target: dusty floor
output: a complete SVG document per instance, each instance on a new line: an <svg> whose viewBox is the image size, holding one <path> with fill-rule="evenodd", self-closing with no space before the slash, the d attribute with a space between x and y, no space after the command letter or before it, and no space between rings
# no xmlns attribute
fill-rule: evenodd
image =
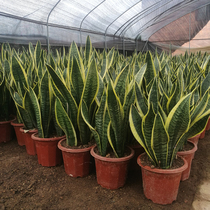
<svg viewBox="0 0 210 210"><path fill-rule="evenodd" d="M193 161L190 179L180 183L179 193L177 199L173 204L165 206L154 204L151 201L146 199L143 193L141 175L139 171L135 172L129 172L126 184L123 188L116 190L107 190L98 185L96 179L95 171L85 178L73 178L66 175L63 165L49 168L39 165L36 156L29 156L26 152L25 148L18 145L15 139L7 143L0 143L0 210L9 209L28 209L41 209L64 209L85 210L89 209L94 210L110 210L114 209L123 210L134 210L138 209L143 210L147 210L151 209L158 210L162 209L167 210L190 210L192 207L192 203L198 186L206 177L206 167L210 167L210 158L205 158L210 156L209 147L210 149L210 131L208 131L204 139L198 141L198 150Z"/></svg>

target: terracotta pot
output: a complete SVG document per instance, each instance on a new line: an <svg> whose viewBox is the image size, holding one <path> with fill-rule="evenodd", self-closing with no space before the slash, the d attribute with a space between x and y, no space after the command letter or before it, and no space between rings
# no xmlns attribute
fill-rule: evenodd
<svg viewBox="0 0 210 210"><path fill-rule="evenodd" d="M200 134L199 139L203 139L205 136L205 130L206 132L205 128L204 131Z"/></svg>
<svg viewBox="0 0 210 210"><path fill-rule="evenodd" d="M17 141L20 146L24 146L25 144L25 143L24 139L23 134L20 130L21 126L23 129L24 125L23 123L15 123L14 121L12 122L11 123L11 124L14 128L16 136Z"/></svg>
<svg viewBox="0 0 210 210"><path fill-rule="evenodd" d="M188 179L190 175L191 167L192 160L194 157L195 152L197 149L197 145L193 142L189 142L194 145L193 149L192 149L188 151L181 151L177 152L177 156L178 155L182 157L188 162L188 166L186 170L184 172L183 170L181 181L187 180Z"/></svg>
<svg viewBox="0 0 210 210"><path fill-rule="evenodd" d="M187 167L187 162L184 158L180 157L184 160L184 165L179 168L175 169L164 169L150 168L152 167L146 165L142 165L141 160L142 156L147 154L143 153L137 159L137 163L140 165L142 173L143 188L144 194L147 198L152 200L152 202L163 205L170 204L177 198L178 191L182 173Z"/></svg>
<svg viewBox="0 0 210 210"><path fill-rule="evenodd" d="M14 132L11 125L11 122L15 120L13 118L12 120L4 121L0 121L0 143L5 142L7 142L11 140L12 138L13 132Z"/></svg>
<svg viewBox="0 0 210 210"><path fill-rule="evenodd" d="M194 142L197 146L198 142L199 139L200 135L200 134L197 135L193 137L188 139L188 141Z"/></svg>
<svg viewBox="0 0 210 210"><path fill-rule="evenodd" d="M210 130L210 119L209 117L208 122L206 128L207 131Z"/></svg>
<svg viewBox="0 0 210 210"><path fill-rule="evenodd" d="M64 138L66 137L64 136L60 137L46 138L40 138L38 137L38 133L35 133L31 135L31 138L34 140L36 148L38 163L42 165L43 166L51 167L52 166L60 165L62 162L62 155L61 150L59 150L57 146L59 141Z"/></svg>
<svg viewBox="0 0 210 210"><path fill-rule="evenodd" d="M61 139L58 144L58 148L62 151L62 153L64 164L65 171L69 176L74 177L84 177L88 175L90 171L91 161L90 148L91 150L92 146L87 148L77 149L72 149L62 146L62 142L67 140L65 139Z"/></svg>
<svg viewBox="0 0 210 210"><path fill-rule="evenodd" d="M134 155L130 162L129 166L129 170L132 171L139 171L140 169L139 165L137 163L137 159L139 155L145 152L144 148L139 144L135 145L130 145L130 146L134 151Z"/></svg>
<svg viewBox="0 0 210 210"><path fill-rule="evenodd" d="M126 182L128 167L129 162L132 158L134 155L134 150L130 148L131 152L129 156L124 157L120 158L109 158L101 156L95 153L94 149L97 147L95 145L91 150L91 154L94 158L95 160L96 172L97 180L98 184L105 188L110 189L117 189L124 186L125 182Z"/></svg>
<svg viewBox="0 0 210 210"><path fill-rule="evenodd" d="M38 130L37 129L29 130L24 130L24 128L20 128L21 133L22 132L26 148L26 150L27 154L32 155L36 155L36 150L35 143L33 139L31 137L32 134L38 132Z"/></svg>

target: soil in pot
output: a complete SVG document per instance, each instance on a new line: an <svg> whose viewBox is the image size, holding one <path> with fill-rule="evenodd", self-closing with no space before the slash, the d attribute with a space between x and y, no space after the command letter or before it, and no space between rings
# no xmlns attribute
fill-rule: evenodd
<svg viewBox="0 0 210 210"><path fill-rule="evenodd" d="M52 166L60 165L62 162L62 155L61 150L58 149L58 142L62 139L66 137L64 136L60 137L44 138L39 138L37 133L33 133L35 134L32 134L31 138L34 140L37 154L38 162L40 164L43 166L51 167Z"/></svg>
<svg viewBox="0 0 210 210"><path fill-rule="evenodd" d="M25 143L24 139L23 134L20 130L21 126L23 129L24 125L23 123L17 123L16 121L12 121L11 124L14 128L16 136L17 141L20 146L24 146L25 144Z"/></svg>
<svg viewBox="0 0 210 210"><path fill-rule="evenodd" d="M194 157L194 155L197 149L197 145L193 142L188 141L187 144L188 145L185 145L183 149L185 150L177 152L177 156L178 155L184 158L185 158L188 163L188 166L186 170L184 172L183 170L181 181L187 180L189 178L190 174L192 161Z"/></svg>
<svg viewBox="0 0 210 210"><path fill-rule="evenodd" d="M29 130L25 130L24 128L20 128L21 133L22 132L26 148L26 150L27 154L32 155L36 155L36 150L35 143L33 139L31 137L32 134L38 132L38 130L37 129Z"/></svg>
<svg viewBox="0 0 210 210"><path fill-rule="evenodd" d="M96 153L96 146L94 146L91 150L91 154L94 158L95 160L96 172L97 180L98 184L107 189L117 189L124 186L126 181L127 176L128 166L130 161L134 155L134 150L130 148L129 149L129 155L126 156L121 158L117 158L105 157L101 156Z"/></svg>
<svg viewBox="0 0 210 210"><path fill-rule="evenodd" d="M11 122L15 120L13 118L12 120L4 121L0 121L0 143L7 142L11 140L12 139L13 133L14 132L12 126L11 127Z"/></svg>
<svg viewBox="0 0 210 210"><path fill-rule="evenodd" d="M88 175L89 175L92 163L91 158L90 151L93 146L89 146L82 148L73 148L67 147L66 143L66 139L59 140L58 147L62 152L63 159L65 171L69 176L74 177L84 177Z"/></svg>
<svg viewBox="0 0 210 210"><path fill-rule="evenodd" d="M151 200L155 203L164 205L169 204L171 204L177 197L180 182L182 173L187 167L187 162L184 158L180 157L173 163L175 167L173 167L170 169L160 169L148 164L147 157L146 153L142 153L137 159L137 163L140 165L142 173L143 188L144 194L147 198ZM178 164L178 167L175 165ZM175 162L178 161L177 163Z"/></svg>

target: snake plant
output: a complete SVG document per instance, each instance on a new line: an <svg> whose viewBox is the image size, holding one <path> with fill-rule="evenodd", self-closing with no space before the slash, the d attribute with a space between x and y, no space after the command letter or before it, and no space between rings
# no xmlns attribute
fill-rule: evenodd
<svg viewBox="0 0 210 210"><path fill-rule="evenodd" d="M100 104L96 112L95 117L95 127L91 125L90 120L88 116L88 111L84 103L82 105L82 116L85 121L89 127L95 139L100 156L106 156L110 152L108 149L110 145L115 157L119 158L124 156L125 148L127 144L129 128L129 124L128 122L130 105L134 102L134 97L132 81L129 85L129 66L125 66L123 70L119 74L114 82L110 78L107 85L108 87L104 86L104 91L101 98Z"/></svg>
<svg viewBox="0 0 210 210"><path fill-rule="evenodd" d="M54 92L57 98L55 104L55 114L57 122L66 135L67 144L71 146L76 146L82 144L87 144L91 139L91 132L82 117L81 110L82 104L84 103L88 110L88 114L90 118L91 123L94 123L95 110L97 105L96 103L96 99L99 87L99 77L96 62L96 60L93 55L92 57L91 44L88 37L87 40L84 61L82 58L81 54L78 49L76 43L73 42L70 48L67 68L65 74L62 73L59 69L55 69L51 66L47 64L47 68L52 80L52 84Z"/></svg>
<svg viewBox="0 0 210 210"><path fill-rule="evenodd" d="M0 63L0 111L0 121L8 121L12 112L13 108L12 104L13 105L9 90L8 89L8 82L5 75L5 71L3 67L2 68L2 63Z"/></svg>
<svg viewBox="0 0 210 210"><path fill-rule="evenodd" d="M159 83L158 84L159 79L156 77L153 83L149 93L148 99L143 107L141 106L143 94L141 89L136 83L135 90L137 98L136 103L138 105L132 105L130 112L129 119L131 130L133 134L136 139L142 146L145 150L148 156L155 166L158 166L163 169L170 168L178 150L181 148L187 139L196 135L202 132L205 127L210 114L209 104L210 102L209 93L209 89L206 90L205 93L197 103L193 106L191 106L191 102L194 92L181 96L178 100L176 104L170 111L168 114L165 113L159 101L160 96Z"/></svg>

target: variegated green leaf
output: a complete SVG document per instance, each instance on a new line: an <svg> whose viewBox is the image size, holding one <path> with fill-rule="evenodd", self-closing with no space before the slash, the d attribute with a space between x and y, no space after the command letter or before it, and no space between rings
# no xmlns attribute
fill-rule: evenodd
<svg viewBox="0 0 210 210"><path fill-rule="evenodd" d="M150 51L148 51L146 55L146 59L145 61L147 64L147 68L144 75L145 76L147 85L151 82L151 81L156 75L156 71L152 56Z"/></svg>
<svg viewBox="0 0 210 210"><path fill-rule="evenodd" d="M187 95L181 99L179 101L174 107L169 114L165 124L165 126L170 138L170 141L168 147L169 153L169 157L171 157L171 153L173 152L173 149L179 138L189 129L190 119L190 115L189 110L191 94L189 94ZM168 159L170 164L171 160Z"/></svg>
<svg viewBox="0 0 210 210"><path fill-rule="evenodd" d="M33 108L35 113L37 126L38 132L39 137L41 138L45 138L42 124L41 112L40 107L37 96L36 95L32 88L30 86L29 93L30 97Z"/></svg>
<svg viewBox="0 0 210 210"><path fill-rule="evenodd" d="M74 88L75 94L75 99L77 103L77 105L79 105L81 97L82 97L83 87L84 89L84 83L80 68L77 60L75 59L73 59L73 64L71 73L70 78L72 86L73 90Z"/></svg>
<svg viewBox="0 0 210 210"><path fill-rule="evenodd" d="M66 139L67 145L73 146L77 146L77 137L76 132L74 126L71 121L71 120L68 115L59 99L57 97L55 104L55 114L56 120L58 124L64 132L66 136Z"/></svg>
<svg viewBox="0 0 210 210"><path fill-rule="evenodd" d="M46 71L41 81L40 88L40 106L42 122L43 129L44 135L45 137L49 137L49 130L51 118L51 97L52 97L50 92L49 79L48 72Z"/></svg>
<svg viewBox="0 0 210 210"><path fill-rule="evenodd" d="M111 121L111 125L115 135L116 142L116 151L119 157L122 157L124 154L125 134L124 136L124 111L119 99L111 83L108 84L107 93L107 105L109 116Z"/></svg>
<svg viewBox="0 0 210 210"><path fill-rule="evenodd" d="M159 166L164 169L164 168L168 168L167 162L168 156L168 148L169 136L164 126L164 123L159 113L155 116L154 123L154 125L152 131L151 141L151 145L155 158L157 167L158 166Z"/></svg>

